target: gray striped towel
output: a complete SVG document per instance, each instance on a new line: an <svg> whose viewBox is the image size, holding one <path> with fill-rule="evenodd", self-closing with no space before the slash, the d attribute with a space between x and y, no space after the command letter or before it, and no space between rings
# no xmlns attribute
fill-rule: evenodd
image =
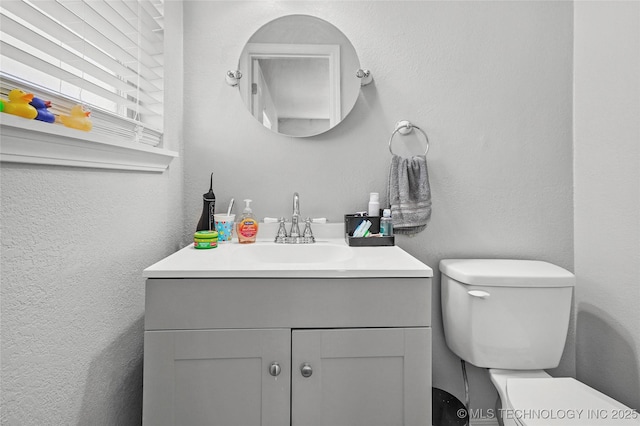
<svg viewBox="0 0 640 426"><path fill-rule="evenodd" d="M426 228L431 216L431 196L427 166L426 155L403 158L393 154L389 173L388 198L391 210L394 229L395 234L414 234L422 231Z"/></svg>

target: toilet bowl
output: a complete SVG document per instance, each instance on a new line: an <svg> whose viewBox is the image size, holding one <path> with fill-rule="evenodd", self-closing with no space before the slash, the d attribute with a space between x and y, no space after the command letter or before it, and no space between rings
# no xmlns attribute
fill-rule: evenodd
<svg viewBox="0 0 640 426"><path fill-rule="evenodd" d="M640 425L639 413L598 391L572 378L553 378L543 370L558 367L566 340L575 276L567 270L546 262L525 260L487 259L449 259L440 261L441 281L441 299L445 339L450 349L462 359L478 367L488 368L491 380L499 394L501 406L496 413L505 426L538 426L579 425L583 426Z"/></svg>
<svg viewBox="0 0 640 426"><path fill-rule="evenodd" d="M525 371L490 369L489 372L491 380L498 392L502 405L496 412L496 417L500 418L504 426L552 426L556 425L573 426L640 425L640 414L602 393L570 377L554 378L542 370L532 371Z"/></svg>

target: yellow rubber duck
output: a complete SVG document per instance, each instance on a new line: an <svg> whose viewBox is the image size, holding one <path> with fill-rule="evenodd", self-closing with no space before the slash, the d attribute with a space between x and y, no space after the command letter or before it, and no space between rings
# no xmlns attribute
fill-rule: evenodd
<svg viewBox="0 0 640 426"><path fill-rule="evenodd" d="M92 128L92 121L88 118L91 112L85 111L81 105L76 105L70 109L70 115L67 116L63 115L58 116L60 122L67 127L81 130L86 131L90 131Z"/></svg>
<svg viewBox="0 0 640 426"><path fill-rule="evenodd" d="M34 119L37 115L37 110L29 104L33 98L34 95L18 89L10 90L8 97L10 99L4 103L4 108L3 112L10 114L15 115L29 119Z"/></svg>

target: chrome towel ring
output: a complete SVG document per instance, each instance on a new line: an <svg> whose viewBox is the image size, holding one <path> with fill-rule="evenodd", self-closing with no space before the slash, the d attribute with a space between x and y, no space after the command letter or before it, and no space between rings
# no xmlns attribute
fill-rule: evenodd
<svg viewBox="0 0 640 426"><path fill-rule="evenodd" d="M392 149L392 145L393 137L398 133L405 135L411 133L413 129L417 129L424 135L426 142L426 148L424 153L425 157L428 152L429 148L429 140L427 135L425 131L424 131L419 127L413 124L406 120L403 120L396 123L396 127L391 136L389 140L389 150L392 155L396 155L395 154Z"/></svg>

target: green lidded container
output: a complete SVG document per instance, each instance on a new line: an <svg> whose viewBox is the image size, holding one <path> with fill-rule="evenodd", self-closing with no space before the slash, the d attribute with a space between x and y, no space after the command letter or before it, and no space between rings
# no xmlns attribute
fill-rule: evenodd
<svg viewBox="0 0 640 426"><path fill-rule="evenodd" d="M213 231L204 230L202 231L197 231L194 235L194 248L199 249L207 249L216 248L218 244L218 231Z"/></svg>

